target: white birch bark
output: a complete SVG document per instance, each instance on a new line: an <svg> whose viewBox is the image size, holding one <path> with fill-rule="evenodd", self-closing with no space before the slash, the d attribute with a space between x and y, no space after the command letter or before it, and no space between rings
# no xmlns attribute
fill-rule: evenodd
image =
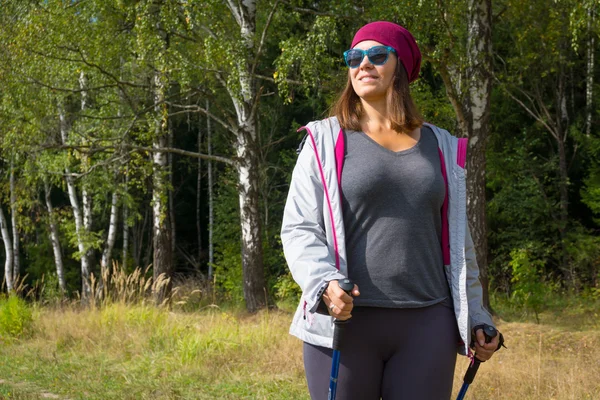
<svg viewBox="0 0 600 400"><path fill-rule="evenodd" d="M491 0L469 0L469 9L468 38L467 46L468 68L468 113L470 122L467 164L468 211L471 231L475 246L483 292L484 305L491 310L488 291L488 255L486 213L486 181L485 177L486 163L486 146L491 129L490 122L490 109L492 89L491 77L492 63L492 42L491 38L492 22Z"/></svg>
<svg viewBox="0 0 600 400"><path fill-rule="evenodd" d="M81 99L80 97L81 105L81 109L82 111L86 109L87 107L88 94L86 90L87 86L88 88L87 82L87 78L83 70L80 72L79 79L79 83L81 90Z"/></svg>
<svg viewBox="0 0 600 400"><path fill-rule="evenodd" d="M254 312L266 305L262 247L261 224L259 208L258 183L258 158L256 122L256 107L257 101L251 62L255 57L256 0L244 0L240 2L228 0L227 4L239 26L243 44L246 49L245 57L240 57L237 65L241 98L232 88L227 88L236 111L238 123L235 148L237 156L236 165L238 176L238 186L242 240L242 262L244 295L247 311Z"/></svg>
<svg viewBox="0 0 600 400"><path fill-rule="evenodd" d="M105 246L103 252L101 260L101 275L103 278L110 267L112 257L112 253L116 239L118 217L118 213L119 209L118 206L119 196L116 189L112 196L111 207L108 232Z"/></svg>
<svg viewBox="0 0 600 400"><path fill-rule="evenodd" d="M47 181L44 182L45 198L45 202L49 217L50 235L58 281L60 290L64 294L66 291L66 282L64 272L64 267L62 255L62 250L60 242L58 230L56 222L56 218L51 200L51 188Z"/></svg>
<svg viewBox="0 0 600 400"><path fill-rule="evenodd" d="M6 285L8 292L12 292L14 288L13 263L13 248L6 218L3 210L0 205L0 229L5 249L5 279Z"/></svg>
<svg viewBox="0 0 600 400"><path fill-rule="evenodd" d="M469 0L467 4L468 8L466 60L466 67L441 63L440 72L450 101L454 109L461 136L468 138L467 169L468 217L477 257L483 289L484 301L485 306L491 309L489 304L487 270L487 240L485 188L485 168L486 164L485 151L490 131L491 67L492 48L491 37L491 0Z"/></svg>
<svg viewBox="0 0 600 400"><path fill-rule="evenodd" d="M65 166L65 177L69 198L75 221L77 244L79 253L81 258L81 269L82 291L81 296L84 303L86 303L91 295L90 280L91 265L86 255L87 251L85 240L86 236L83 215L78 197L74 180L69 167ZM59 111L60 133L63 146L68 143L68 124L64 110L60 106Z"/></svg>
<svg viewBox="0 0 600 400"><path fill-rule="evenodd" d="M157 151L152 154L153 164L153 191L152 195L153 217L153 274L155 282L162 273L169 279L171 275L171 258L172 252L170 236L168 203L168 159L165 152ZM154 87L155 135L153 142L153 148L159 150L167 147L168 143L168 119L164 103L165 91L164 75L157 71L154 76L153 83ZM171 286L167 286L159 290L155 295L157 302L161 303L169 292Z"/></svg>
<svg viewBox="0 0 600 400"><path fill-rule="evenodd" d="M86 188L82 189L83 212L83 219L84 227L87 232L91 231L93 219L92 218L92 202L91 195L90 191Z"/></svg>
<svg viewBox="0 0 600 400"><path fill-rule="evenodd" d="M92 194L87 185L84 181L82 188L83 220L83 224L86 238L90 238L88 234L92 232L93 218L93 213ZM87 108L88 101L87 82L87 78L84 72L81 70L79 80L81 92L81 111L84 112ZM87 249L84 257L86 258L91 272L93 250L90 245L86 245ZM82 154L82 172L86 172L89 168L89 158L86 154Z"/></svg>
<svg viewBox="0 0 600 400"><path fill-rule="evenodd" d="M18 226L18 217L17 219L18 211L16 197L14 163L14 159L11 159L10 186L10 200L11 216L12 234L13 256L13 279L16 279L20 274L20 236Z"/></svg>
<svg viewBox="0 0 600 400"><path fill-rule="evenodd" d="M170 292L171 288L170 280L172 271L172 245L170 234L169 192L168 187L169 179L169 169L167 153L160 151L169 145L169 125L168 110L165 100L169 81L167 63L168 34L162 25L161 8L164 2L156 1L150 4L148 10L150 18L155 29L154 34L160 37L160 47L154 57L154 72L152 78L154 125L155 130L152 147L156 150L152 155L153 174L152 205L152 239L153 277L156 284L159 277L168 279L163 287L155 287L154 297L156 302L160 304L166 299Z"/></svg>

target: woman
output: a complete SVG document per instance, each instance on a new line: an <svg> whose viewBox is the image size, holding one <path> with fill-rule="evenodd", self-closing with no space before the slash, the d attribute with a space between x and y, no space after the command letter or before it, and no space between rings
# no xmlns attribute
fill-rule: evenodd
<svg viewBox="0 0 600 400"><path fill-rule="evenodd" d="M423 123L410 96L409 84L418 78L421 55L413 36L401 26L381 21L365 25L356 34L344 58L349 68L347 86L332 110L333 117L306 125L307 139L296 164L285 209L281 236L286 258L293 276L304 292L289 332L304 341L304 363L310 394L313 399L326 399L332 351L333 319L352 319L345 332L337 390L338 399L448 399L451 395L456 353L471 355L469 344L473 333L476 356L483 361L489 359L498 346L498 338L486 343L481 329L471 330L484 324L493 325L492 319L482 306L478 269L467 222L464 165L467 143L432 125ZM336 281L347 276L356 284L351 297L339 288Z"/></svg>

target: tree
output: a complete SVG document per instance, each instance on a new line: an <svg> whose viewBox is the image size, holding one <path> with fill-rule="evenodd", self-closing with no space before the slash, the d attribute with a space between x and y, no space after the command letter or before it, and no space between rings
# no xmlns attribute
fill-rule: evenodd
<svg viewBox="0 0 600 400"><path fill-rule="evenodd" d="M188 108L204 114L233 134L234 139L232 143L235 155L232 163L237 170L242 250L243 287L246 306L249 311L254 312L266 305L265 296L266 287L263 260L261 224L258 189L258 174L257 119L260 97L255 76L263 50L266 34L279 2L275 0L266 19L260 40L257 40L257 15L261 15L256 1L237 2L227 1L229 13L225 19L222 14L222 4L218 2L208 2L205 7L196 10L193 5L184 8L184 15L190 20L189 29L194 41L199 44L202 57L199 70L210 73L227 93L229 105L223 107L226 121L201 106ZM206 89L200 92L213 98ZM235 120L229 113L230 108L234 110ZM206 84L213 90L217 89L216 85Z"/></svg>
<svg viewBox="0 0 600 400"><path fill-rule="evenodd" d="M503 66L498 75L506 95L518 104L553 141L557 157L555 182L558 194L557 226L561 251L559 266L563 275L572 286L575 282L575 275L568 257L567 245L569 229L571 225L569 215L570 193L569 165L576 149L571 149L571 139L576 123L575 112L579 109L574 106L578 100L574 95L573 87L576 83L571 79L574 70L583 67L577 62L578 58L571 44L571 34L569 26L569 16L574 9L576 2L562 1L546 5L530 4L525 9L517 7L508 0L504 18L511 31L520 31L520 35L513 35L511 46L504 49L508 54L502 54Z"/></svg>

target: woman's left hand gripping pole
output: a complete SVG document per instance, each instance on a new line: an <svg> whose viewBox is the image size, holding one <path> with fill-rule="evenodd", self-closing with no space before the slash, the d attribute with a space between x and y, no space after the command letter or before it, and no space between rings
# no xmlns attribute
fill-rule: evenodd
<svg viewBox="0 0 600 400"><path fill-rule="evenodd" d="M328 400L335 400L336 396L337 384L340 359L340 353L342 349L342 344L341 340L348 323L351 319L341 320L334 319L334 324L333 349L332 364L329 387ZM342 290L344 290L347 294L351 296L354 285L350 280L346 278L338 281L338 284Z"/></svg>

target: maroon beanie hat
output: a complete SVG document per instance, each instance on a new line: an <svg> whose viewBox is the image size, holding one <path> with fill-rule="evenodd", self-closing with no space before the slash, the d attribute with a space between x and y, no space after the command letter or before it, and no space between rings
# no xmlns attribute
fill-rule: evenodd
<svg viewBox="0 0 600 400"><path fill-rule="evenodd" d="M373 40L393 48L404 67L407 73L409 83L414 81L418 78L421 62L421 54L417 44L414 38L410 32L401 26L394 23L383 21L376 21L368 24L359 29L353 39L351 46L352 49L359 43L366 40Z"/></svg>

